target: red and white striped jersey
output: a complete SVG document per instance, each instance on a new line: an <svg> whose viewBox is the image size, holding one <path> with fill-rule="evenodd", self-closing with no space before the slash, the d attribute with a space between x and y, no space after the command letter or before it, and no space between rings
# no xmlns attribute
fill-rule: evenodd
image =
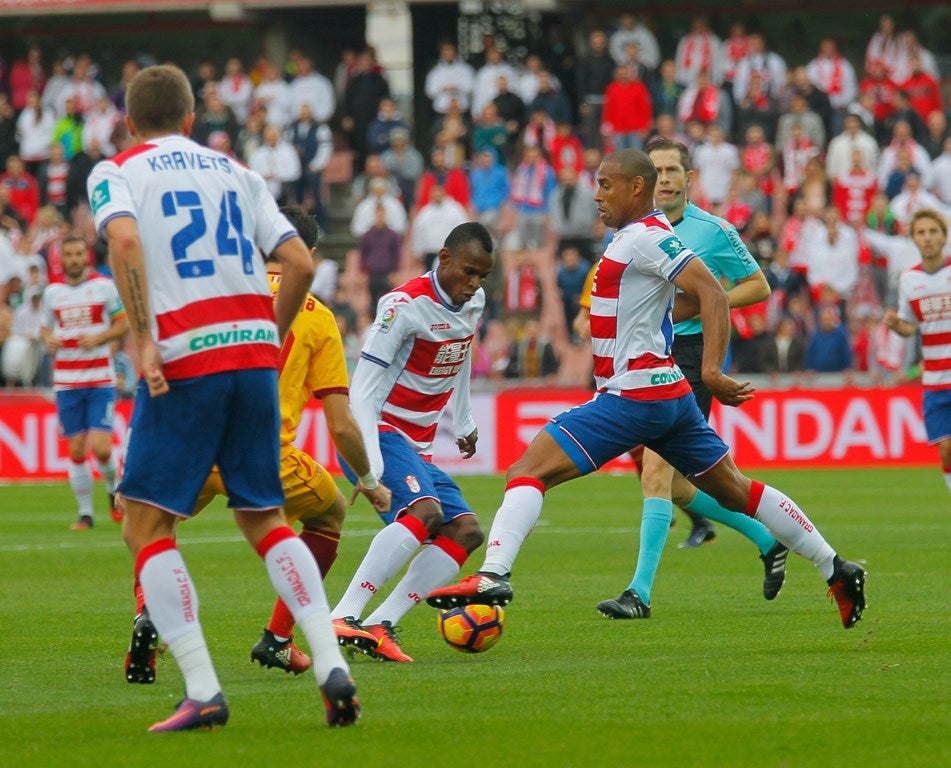
<svg viewBox="0 0 951 768"><path fill-rule="evenodd" d="M917 324L920 330L923 362L922 383L926 389L951 389L951 258L938 271L928 274L920 264L903 272L899 278L898 315L900 319Z"/></svg>
<svg viewBox="0 0 951 768"><path fill-rule="evenodd" d="M373 409L375 421L381 431L394 431L403 435L425 459L430 458L438 421L452 398L455 433L457 437L467 436L475 429L469 392L471 365L471 343L485 304L485 295L481 289L461 307L451 306L432 271L405 283L382 298L375 322L368 332L351 386L354 413L363 427L365 423L358 412ZM379 471L380 464L373 459L379 454L378 439L370 440L365 428L364 436L374 471Z"/></svg>
<svg viewBox="0 0 951 768"><path fill-rule="evenodd" d="M136 219L144 251L154 336L162 356L164 375L171 380L230 370L278 366L279 341L265 268L257 247L268 253L296 233L257 174L224 155L177 134L153 139L96 165L86 185L100 236L111 219L124 216Z"/></svg>
<svg viewBox="0 0 951 768"><path fill-rule="evenodd" d="M79 342L82 337L102 333L123 316L124 312L116 287L112 280L93 272L79 285L73 286L66 283L54 283L47 286L42 296L43 326L52 330L60 345L55 356L53 372L53 386L55 390L89 387L115 387L116 380L110 345L106 343L89 350L80 349Z"/></svg>
<svg viewBox="0 0 951 768"><path fill-rule="evenodd" d="M590 311L595 384L598 392L607 392L639 400L673 399L691 392L689 384L671 356L673 336L672 308L674 292L672 281L696 255L679 240L664 214L656 210L650 214L626 225L618 231L599 262L593 283Z"/></svg>

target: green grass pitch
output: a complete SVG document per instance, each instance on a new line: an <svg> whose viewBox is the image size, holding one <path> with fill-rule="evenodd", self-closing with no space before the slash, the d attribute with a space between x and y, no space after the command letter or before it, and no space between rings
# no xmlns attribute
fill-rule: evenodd
<svg viewBox="0 0 951 768"><path fill-rule="evenodd" d="M637 479L599 474L550 491L542 518L516 564L504 636L495 648L479 656L450 650L437 635L434 611L422 604L403 618L401 639L413 665L382 664L361 656L352 661L364 716L355 728L329 730L311 673L297 678L250 664L248 654L270 612L274 597L261 563L239 536L228 511L219 503L180 529L181 548L198 587L203 627L231 706L231 722L217 733L147 734L148 725L169 715L182 694L181 676L171 658L160 659L154 686L128 685L121 671L132 621L131 562L117 527L105 513L101 486L97 526L89 532L69 531L75 508L66 484L0 486L0 764L23 766L337 766L374 765L494 768L545 766L804 766L935 766L951 764L951 644L949 640L949 496L936 467L922 469L791 471L758 474L796 498L836 549L868 567L868 605L863 622L845 632L817 570L791 556L786 586L771 604L761 596L762 567L752 544L720 526L718 541L693 551L676 548L688 533L684 517L671 532L655 587L651 620L610 622L597 615L594 605L626 588L632 571L641 498ZM326 585L332 601L339 596L379 524L362 499L348 520L340 554ZM487 531L504 486L500 477L459 479ZM478 551L465 572L480 564Z"/></svg>

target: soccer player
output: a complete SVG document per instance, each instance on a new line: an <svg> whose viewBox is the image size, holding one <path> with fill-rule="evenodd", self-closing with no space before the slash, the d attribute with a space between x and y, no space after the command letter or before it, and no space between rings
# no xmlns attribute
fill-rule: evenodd
<svg viewBox="0 0 951 768"><path fill-rule="evenodd" d="M663 213L652 207L657 171L646 153L630 149L611 154L600 166L595 198L602 221L618 231L599 262L591 300L591 328L597 393L591 401L558 415L536 435L523 455L508 469L505 495L491 527L485 558L478 572L428 594L427 602L438 609L473 603L506 605L513 597L509 576L520 548L540 516L545 493L552 487L591 472L623 452L642 444L653 450L724 507L759 519L783 545L811 560L820 571L838 605L842 625L849 629L861 618L865 605L863 568L839 557L796 503L780 491L740 474L726 446L705 420L685 378L671 356L673 322L671 312L675 286L696 304L706 336L702 364L703 380L714 396L727 405L737 405L753 397L749 383L738 383L721 371L729 336L728 299L723 288L700 259L680 242Z"/></svg>
<svg viewBox="0 0 951 768"><path fill-rule="evenodd" d="M350 410L347 372L342 343L333 313L313 296L308 295L282 346L278 388L281 411L281 480L285 495L284 512L289 524L299 521L304 525L299 536L314 556L323 579L336 559L347 503L328 471L293 443L303 410L311 395L320 399L331 437L343 457L361 476L355 491L362 492L379 512L389 511L390 493L372 474L360 430ZM293 643L294 617L279 597L267 627L251 653L251 659L266 667L299 674L310 668L312 660ZM135 590L137 608L131 641L125 664L126 681L150 685L155 679L155 660L159 637L150 619L140 584L136 581ZM297 207L280 208L314 256L317 247L318 231L317 221ZM226 495L219 470L214 469L202 489L192 516L197 515L217 495ZM277 293L281 280L280 263L268 256L267 269L272 293ZM366 651L376 646L376 639L365 633L354 632L350 642Z"/></svg>
<svg viewBox="0 0 951 768"><path fill-rule="evenodd" d="M639 550L635 571L630 585L619 597L601 602L597 610L608 618L623 619L649 618L652 588L669 528L674 503L680 505L692 519L693 529L683 546L695 547L716 537L708 517L733 528L748 538L758 547L765 570L763 589L766 600L773 600L777 596L784 582L788 550L757 520L721 507L711 496L695 487L654 451L648 448L643 451L641 481L644 497ZM764 275L731 224L687 201L687 189L693 177L688 149L677 141L658 138L645 149L658 172L654 201L671 224L679 240L696 254L718 280L725 278L733 284L726 294L730 308L746 306L768 299L770 290ZM702 368L704 341L703 329L698 317L675 323L672 350L673 358L685 376L705 418L709 419L713 396L703 381Z"/></svg>
<svg viewBox="0 0 951 768"><path fill-rule="evenodd" d="M470 385L471 359L470 346L486 301L481 285L493 267L493 243L487 230L479 223L467 222L453 228L439 252L435 268L395 289L381 299L375 322L369 330L352 380L352 407L366 443L373 472L393 491L391 511L380 516L387 525L375 536L341 600L330 613L343 643L353 628L368 632L379 640L370 654L381 660L409 663L413 659L401 649L394 623L430 591L454 578L469 554L485 540L479 524L454 481L430 460L439 417L450 406L457 446L466 459L475 454L478 432L471 412ZM362 613L370 600L413 557L406 574L381 604L361 622ZM344 467L349 477L354 478L352 469Z"/></svg>
<svg viewBox="0 0 951 768"><path fill-rule="evenodd" d="M898 291L898 309L886 309L883 321L887 327L905 337L911 337L920 329L923 364L922 383L924 388L922 408L928 442L937 447L946 484L951 491L951 355L948 351L947 342L951 335L951 264L945 252L948 236L947 220L939 213L930 209L921 209L911 217L910 235L921 256L921 263L903 272L900 277Z"/></svg>
<svg viewBox="0 0 951 768"><path fill-rule="evenodd" d="M50 284L43 293L41 336L50 354L54 356L53 380L60 431L67 440L70 460L68 475L71 489L78 503L80 517L70 526L75 530L91 529L94 525L93 476L87 458L90 449L109 494L111 515L116 522L123 520L114 500L117 478L117 459L112 447L113 419L116 396L116 376L110 346L126 334L128 325L118 291L112 280L89 269L87 246L82 237L71 233L63 239L61 254L65 282Z"/></svg>
<svg viewBox="0 0 951 768"><path fill-rule="evenodd" d="M138 145L95 166L86 184L98 233L107 241L111 266L141 361L142 376L136 395L120 492L126 510L124 535L155 626L185 677L185 697L170 718L154 724L149 731L164 732L217 727L226 724L230 712L201 627L197 591L174 540L175 519L190 516L209 472L217 465L239 528L264 561L271 582L293 614L314 654L314 669L330 725L351 725L360 715L355 686L332 629L326 597L314 557L283 519L279 459L280 414L276 388L280 346L303 303L315 269L308 250L269 194L263 179L229 158L187 139L194 122L194 99L186 75L177 67L167 65L144 68L128 84L126 125ZM272 300L264 267L256 246L281 262L282 276L276 299Z"/></svg>

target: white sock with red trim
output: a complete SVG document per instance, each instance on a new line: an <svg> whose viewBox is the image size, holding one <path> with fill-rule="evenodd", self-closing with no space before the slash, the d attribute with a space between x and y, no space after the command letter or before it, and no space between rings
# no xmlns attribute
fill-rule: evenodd
<svg viewBox="0 0 951 768"><path fill-rule="evenodd" d="M431 545L423 548L411 562L404 576L387 597L364 621L365 625L379 624L383 621L389 621L394 624L431 591L446 584L457 574L467 558L468 554L459 544L445 536L436 536Z"/></svg>
<svg viewBox="0 0 951 768"><path fill-rule="evenodd" d="M480 570L499 575L509 574L524 541L531 532L540 516L544 499L544 486L538 479L529 477L519 477L511 480L507 485L502 502L493 520L488 539L485 559Z"/></svg>
<svg viewBox="0 0 951 768"><path fill-rule="evenodd" d="M115 453L113 451L106 462L102 462L95 458L96 467L102 477L108 493L114 493L116 489L118 477L118 464Z"/></svg>
<svg viewBox="0 0 951 768"><path fill-rule="evenodd" d="M826 580L832 577L834 568L833 561L836 553L825 540L802 510L794 502L778 490L757 481L753 481L747 513L762 522L777 539L792 551L813 562Z"/></svg>
<svg viewBox="0 0 951 768"><path fill-rule="evenodd" d="M951 466L947 467L942 468L944 478L947 486L950 491L951 489Z"/></svg>
<svg viewBox="0 0 951 768"><path fill-rule="evenodd" d="M136 561L136 573L144 594L150 617L162 641L166 643L183 676L187 698L206 702L222 690L211 659L199 620L199 605L198 596L181 555L172 539L162 539L146 546L140 552Z"/></svg>
<svg viewBox="0 0 951 768"><path fill-rule="evenodd" d="M331 612L332 618L354 617L359 619L366 605L388 580L394 577L417 551L430 534L421 520L410 514L405 514L397 520L383 528L372 540L367 552L352 578L344 595Z"/></svg>
<svg viewBox="0 0 951 768"><path fill-rule="evenodd" d="M271 531L258 545L257 551L264 561L269 576L279 596L293 615L296 623L306 638L311 651L315 676L319 685L323 685L331 671L339 666L349 673L349 667L341 654L337 639L331 624L329 606L316 562L310 551L289 526L282 526Z"/></svg>

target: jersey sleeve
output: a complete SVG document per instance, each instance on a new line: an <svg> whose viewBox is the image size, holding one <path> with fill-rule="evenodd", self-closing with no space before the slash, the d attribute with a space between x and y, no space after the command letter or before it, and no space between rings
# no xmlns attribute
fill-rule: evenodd
<svg viewBox="0 0 951 768"><path fill-rule="evenodd" d="M338 393L347 394L349 384L344 351L341 337L335 321L330 311L322 309L315 318L316 330L316 343L315 352L310 361L310 373L308 379L314 396L319 397L329 394ZM313 297L308 296L307 302L316 301Z"/></svg>
<svg viewBox="0 0 951 768"><path fill-rule="evenodd" d="M750 277L761 270L734 226L726 221L720 221L714 236L714 246L711 250L717 260L721 273L733 282Z"/></svg>
<svg viewBox="0 0 951 768"><path fill-rule="evenodd" d="M412 304L404 294L394 292L381 300L375 321L368 331L366 340L360 356L385 368L391 364L407 338L414 336L416 325Z"/></svg>
<svg viewBox="0 0 951 768"><path fill-rule="evenodd" d="M97 232L100 237L104 237L104 229L110 220L120 217L137 218L133 198L126 180L120 171L119 166L108 160L98 163L93 169L87 181L87 192Z"/></svg>
<svg viewBox="0 0 951 768"><path fill-rule="evenodd" d="M270 254L282 243L296 236L296 231L287 219L280 211L275 199L268 190L264 179L254 171L246 170L248 188L254 212L255 230L252 238L265 254Z"/></svg>
<svg viewBox="0 0 951 768"><path fill-rule="evenodd" d="M125 316L125 311L115 283L111 279L106 282L108 286L106 292L105 309L114 323Z"/></svg>
<svg viewBox="0 0 951 768"><path fill-rule="evenodd" d="M647 227L637 239L634 257L634 266L642 272L660 277L672 283L689 261L696 257L693 251L686 247L674 233L659 227Z"/></svg>
<svg viewBox="0 0 951 768"><path fill-rule="evenodd" d="M903 275L899 282L898 288L897 305L897 315L901 320L918 325L918 319L913 310L907 288L907 283Z"/></svg>

